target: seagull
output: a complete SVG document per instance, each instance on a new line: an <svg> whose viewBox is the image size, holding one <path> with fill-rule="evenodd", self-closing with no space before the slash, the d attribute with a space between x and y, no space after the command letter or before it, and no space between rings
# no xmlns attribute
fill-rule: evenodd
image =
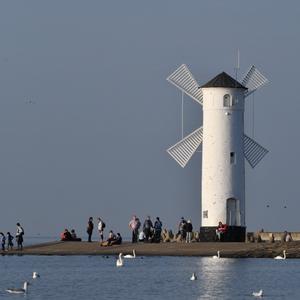
<svg viewBox="0 0 300 300"><path fill-rule="evenodd" d="M192 273L192 275L190 279L192 281L197 280L197 277L195 273Z"/></svg>
<svg viewBox="0 0 300 300"><path fill-rule="evenodd" d="M29 284L26 280L23 285L23 288L10 288L5 290L9 293L18 294L25 294L27 292L27 288Z"/></svg>
<svg viewBox="0 0 300 300"><path fill-rule="evenodd" d="M119 256L119 257L116 262L116 266L118 267L122 267L124 264L124 262L122 256L124 254L120 253Z"/></svg>
<svg viewBox="0 0 300 300"><path fill-rule="evenodd" d="M133 248L133 255L128 254L123 257L125 258L136 258L135 248L134 250Z"/></svg>
<svg viewBox="0 0 300 300"><path fill-rule="evenodd" d="M32 278L35 279L39 278L40 276L38 272L33 272Z"/></svg>
<svg viewBox="0 0 300 300"><path fill-rule="evenodd" d="M262 289L258 292L254 292L251 294L255 297L263 297L263 290Z"/></svg>
<svg viewBox="0 0 300 300"><path fill-rule="evenodd" d="M286 259L286 250L283 250L283 256L280 256L280 255L273 258L278 260L282 260Z"/></svg>
<svg viewBox="0 0 300 300"><path fill-rule="evenodd" d="M218 249L217 254L218 255L215 255L211 258L216 259L220 259L220 252Z"/></svg>

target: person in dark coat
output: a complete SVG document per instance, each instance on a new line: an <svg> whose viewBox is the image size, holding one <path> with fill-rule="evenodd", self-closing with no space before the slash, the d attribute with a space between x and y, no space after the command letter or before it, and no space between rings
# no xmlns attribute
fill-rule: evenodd
<svg viewBox="0 0 300 300"><path fill-rule="evenodd" d="M152 242L159 243L160 243L161 239L162 223L159 218L160 217L156 217L156 220L154 224L154 235L152 241Z"/></svg>
<svg viewBox="0 0 300 300"><path fill-rule="evenodd" d="M92 240L91 240L94 227L93 221L93 217L90 217L88 221L87 230L88 238L88 242L92 242Z"/></svg>
<svg viewBox="0 0 300 300"><path fill-rule="evenodd" d="M151 220L150 216L147 216L147 217L143 225L143 231L145 235L145 237L144 241L147 242L148 242L149 239L152 233L153 229L153 224Z"/></svg>
<svg viewBox="0 0 300 300"><path fill-rule="evenodd" d="M190 220L188 220L186 224L186 243L191 243L191 240L193 228L192 224Z"/></svg>
<svg viewBox="0 0 300 300"><path fill-rule="evenodd" d="M12 250L13 248L13 241L14 237L12 236L10 232L7 232L7 250L10 250L8 249Z"/></svg>
<svg viewBox="0 0 300 300"><path fill-rule="evenodd" d="M185 217L181 217L181 220L179 224L178 229L180 236L180 240L182 241L186 239L186 225L187 223L185 219L183 218Z"/></svg>

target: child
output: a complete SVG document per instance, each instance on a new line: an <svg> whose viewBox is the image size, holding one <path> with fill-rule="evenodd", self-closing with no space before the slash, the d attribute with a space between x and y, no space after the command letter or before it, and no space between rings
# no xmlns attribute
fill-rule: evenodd
<svg viewBox="0 0 300 300"><path fill-rule="evenodd" d="M0 237L2 249L2 251L5 251L5 243L6 239L4 234L1 232L0 233Z"/></svg>
<svg viewBox="0 0 300 300"><path fill-rule="evenodd" d="M9 233L11 232L7 232L7 250L10 250L8 249L12 250L13 248L13 241L14 237Z"/></svg>

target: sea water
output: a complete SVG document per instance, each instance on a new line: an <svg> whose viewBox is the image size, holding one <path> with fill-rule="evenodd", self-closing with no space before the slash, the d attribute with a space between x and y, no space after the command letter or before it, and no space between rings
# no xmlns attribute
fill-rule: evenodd
<svg viewBox="0 0 300 300"><path fill-rule="evenodd" d="M116 268L116 256L0 256L0 299L59 299L64 300L69 299L76 300L91 299L178 299L182 300L195 299L253 299L252 292L263 289L265 299L300 299L300 260L292 259L283 260L265 259L229 259L223 258L215 260L209 257L139 257L125 260L123 267ZM11 287L21 287L25 280L29 281L30 285L26 296L8 294L5 289ZM38 279L32 279L32 271L38 272L42 276ZM194 271L199 279L191 282L190 278Z"/></svg>

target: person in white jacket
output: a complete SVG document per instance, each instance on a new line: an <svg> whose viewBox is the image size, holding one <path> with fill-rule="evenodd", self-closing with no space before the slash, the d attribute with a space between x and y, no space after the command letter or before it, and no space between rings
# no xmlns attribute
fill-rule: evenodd
<svg viewBox="0 0 300 300"><path fill-rule="evenodd" d="M17 247L18 250L23 250L23 245L24 237L23 239L24 234L24 230L22 226L21 226L19 222L15 225L17 225L16 237Z"/></svg>
<svg viewBox="0 0 300 300"><path fill-rule="evenodd" d="M102 243L104 239L104 230L105 226L106 226L104 221L99 217L98 218L98 230L101 241Z"/></svg>

